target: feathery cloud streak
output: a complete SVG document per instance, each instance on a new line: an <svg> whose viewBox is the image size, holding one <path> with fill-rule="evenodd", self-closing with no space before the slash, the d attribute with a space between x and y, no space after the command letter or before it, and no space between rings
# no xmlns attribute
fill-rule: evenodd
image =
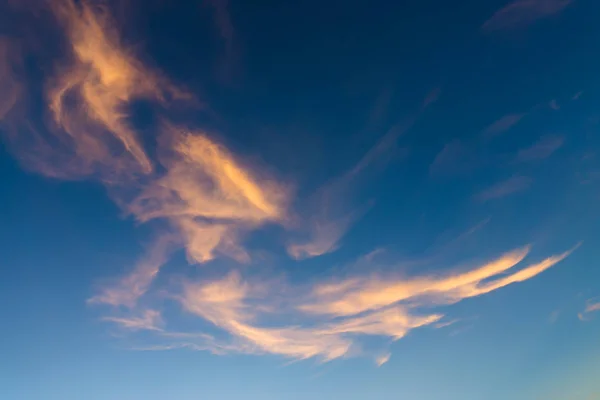
<svg viewBox="0 0 600 400"><path fill-rule="evenodd" d="M539 20L556 14L562 11L574 1L572 0L518 0L511 3L499 10L488 20L483 24L482 29L488 32L525 27Z"/></svg>
<svg viewBox="0 0 600 400"><path fill-rule="evenodd" d="M531 185L532 179L525 176L514 176L506 180L493 185L479 193L474 198L479 201L484 202L508 196L515 193L525 190Z"/></svg>
<svg viewBox="0 0 600 400"><path fill-rule="evenodd" d="M208 282L186 283L179 299L185 310L209 321L227 334L215 349L249 353L271 353L298 359L317 357L324 361L362 353L360 343L363 336L388 337L393 340L400 339L413 329L438 323L445 316L439 308L469 298L486 294L511 284L531 279L567 257L570 251L546 259L517 270L512 270L525 259L529 251L527 247L504 254L497 259L466 272L449 274L443 277L427 276L407 278L388 276L357 277L310 287L295 287L275 288L242 280L240 273L231 273L223 278ZM270 289L294 294L287 303L277 303L275 293L269 293ZM297 321L293 323L268 324L263 321L283 319ZM199 346L203 348L211 345L201 340Z"/></svg>
<svg viewBox="0 0 600 400"><path fill-rule="evenodd" d="M586 321L590 319L590 314L594 312L600 311L600 299L596 298L591 298L593 299L588 299L586 302L586 306L584 310L578 314L578 318L582 321Z"/></svg>

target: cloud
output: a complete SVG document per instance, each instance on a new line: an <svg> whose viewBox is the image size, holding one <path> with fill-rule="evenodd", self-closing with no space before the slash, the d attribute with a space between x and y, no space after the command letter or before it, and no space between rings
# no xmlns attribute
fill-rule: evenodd
<svg viewBox="0 0 600 400"><path fill-rule="evenodd" d="M220 35L225 42L228 53L231 52L235 35L235 32L228 9L228 0L206 0L206 3L213 8L214 14L214 21Z"/></svg>
<svg viewBox="0 0 600 400"><path fill-rule="evenodd" d="M525 190L530 187L532 180L531 178L523 176L514 176L506 180L498 183L484 190L476 195L475 198L477 201L484 202L508 196L515 193Z"/></svg>
<svg viewBox="0 0 600 400"><path fill-rule="evenodd" d="M270 284L253 283L243 279L239 272L233 272L219 279L197 282L184 282L184 289L178 299L185 310L208 321L227 335L220 339L200 340L197 345L201 348L215 346L215 351L238 352L257 354L271 353L297 359L317 357L324 361L366 353L361 347L361 341L364 336L385 337L398 341L412 330L429 325L441 327L444 314L436 309L470 298L486 294L511 284L531 279L566 258L571 250L513 271L528 255L529 248L525 247L505 254L496 259L468 271L450 273L445 276L426 276L407 278L384 276L356 277L306 288L300 287L275 288ZM277 302L274 291L288 293L286 302ZM380 365L390 357L387 353L385 357L376 357L375 361Z"/></svg>
<svg viewBox="0 0 600 400"><path fill-rule="evenodd" d="M491 32L525 27L535 22L540 19L546 18L561 12L574 1L572 0L518 0L509 4L492 15L492 17L483 24L482 29L487 32Z"/></svg>
<svg viewBox="0 0 600 400"><path fill-rule="evenodd" d="M121 175L146 174L153 172L153 166L138 135L128 121L127 107L134 101L151 100L160 103L181 99L191 100L190 94L172 84L159 73L147 67L137 59L132 51L123 45L108 10L100 6L93 6L85 1L77 3L71 0L51 1L51 10L64 31L71 50L69 56L55 68L56 75L47 79L47 97L49 109L55 125L49 127L54 135L53 139L64 152L65 164L63 168L65 175L79 176L100 173L103 179L112 181Z"/></svg>
<svg viewBox="0 0 600 400"><path fill-rule="evenodd" d="M20 95L21 95L22 88L19 81L15 75L14 63L20 63L20 49L18 48L6 38L0 37L0 122L11 111L16 104Z"/></svg>
<svg viewBox="0 0 600 400"><path fill-rule="evenodd" d="M384 364L388 362L391 357L391 353L387 353L381 356L380 356L375 360L378 367L380 367Z"/></svg>
<svg viewBox="0 0 600 400"><path fill-rule="evenodd" d="M557 322L560 316L561 312L561 310L560 309L553 311L550 315L548 321L553 324Z"/></svg>
<svg viewBox="0 0 600 400"><path fill-rule="evenodd" d="M561 148L564 143L564 138L560 136L547 136L540 139L530 147L519 150L516 159L517 162L531 162L545 159L549 157L560 148Z"/></svg>
<svg viewBox="0 0 600 400"><path fill-rule="evenodd" d="M322 285L317 287L313 293L314 301L310 303L301 305L300 309L307 313L340 316L351 315L388 306L399 302L416 301L427 304L450 304L465 298L477 296L497 289L512 283L527 279L536 275L566 257L568 253L555 257L493 281L481 282L487 279L507 271L522 261L528 253L529 248L524 248L506 254L499 258L474 270L460 274L456 274L441 278L425 277L414 279L393 280L388 277L382 278L354 279L332 285Z"/></svg>
<svg viewBox="0 0 600 400"><path fill-rule="evenodd" d="M484 138L490 139L497 136L502 133L508 130L518 123L526 114L508 114L499 119L493 123L484 130L482 134Z"/></svg>
<svg viewBox="0 0 600 400"><path fill-rule="evenodd" d="M160 312L150 309L146 309L138 316L114 317L104 317L103 320L109 322L115 323L124 329L132 331L148 330L153 331L159 331L163 330L159 327L162 323L162 320Z"/></svg>
<svg viewBox="0 0 600 400"><path fill-rule="evenodd" d="M146 64L122 41L107 8L84 1L52 1L51 9L68 42L68 52L55 69L44 69L44 96L47 113L46 125L31 122L26 114L13 113L23 91L18 77L18 59L0 60L0 87L4 89L0 110L19 131L8 140L23 141L29 145L13 149L29 168L56 178L92 178L104 183L112 199L132 218L155 229L155 238L137 264L125 275L101 287L88 303L105 306L102 319L127 331L142 332L157 342L146 349L189 348L224 353L274 354L293 359L317 358L324 361L368 353L361 344L367 336L397 341L419 327L440 325L445 320L447 306L535 277L568 256L569 251L517 269L528 255L529 247L520 248L467 271L455 271L442 275L400 276L391 272L298 284L260 280L260 273L239 266L242 262L258 267L243 243L244 235L267 224L280 224L286 230L304 230L309 239L304 242L289 241L287 249L291 256L301 258L332 252L353 222L368 208L368 204L355 206L348 200L397 149L397 138L413 125L418 115L392 128L358 163L316 193L313 213L301 213L300 223L296 225L289 187L254 164L250 165L206 131L169 120L167 109L182 104L195 104L193 97ZM128 111L134 102L142 100L157 106L156 131L142 139ZM156 302L170 300L200 323L210 326L211 332L184 330L169 313L159 311ZM206 264L194 271L194 280L184 272L175 277L165 268L175 252L184 250L189 264ZM490 189L484 199L508 195L515 183ZM212 270L210 262L221 255L231 260L219 271ZM389 353L378 351L378 366L389 360ZM19 55L6 49L14 44L0 44L5 55Z"/></svg>
<svg viewBox="0 0 600 400"><path fill-rule="evenodd" d="M177 246L175 237L170 235L163 235L153 243L146 255L141 259L130 273L113 284L102 288L100 293L87 300L91 304L105 304L113 306L126 306L132 309L136 304L137 300L146 293L152 283L158 274L160 269L167 261L170 254Z"/></svg>
<svg viewBox="0 0 600 400"><path fill-rule="evenodd" d="M454 140L444 146L442 150L437 154L429 168L429 172L431 176L441 176L454 173L458 171L462 171L470 167L473 163L473 161L469 150L460 140Z"/></svg>
<svg viewBox="0 0 600 400"><path fill-rule="evenodd" d="M142 223L158 220L168 221L170 229L161 235L148 254L131 273L113 285L108 286L89 301L93 303L134 306L138 298L144 294L174 250L183 247L191 264L205 263L214 259L217 253L241 262L249 262L250 257L239 243L240 235L267 222L275 222L285 218L285 203L287 194L284 189L273 181L261 181L240 166L226 149L202 134L170 127L164 129L169 139L169 155L163 158L165 173L148 182L134 199L125 205L126 209Z"/></svg>
<svg viewBox="0 0 600 400"><path fill-rule="evenodd" d="M319 256L335 251L338 247L341 239L356 220L372 205L368 203L357 206L350 205L348 199L354 196L358 190L368 182L380 167L387 164L391 158L399 153L398 138L411 129L421 114L436 99L430 98L429 101L425 101L420 111L414 115L392 126L378 141L357 163L344 174L321 187L312 197L309 217L304 218L309 221L308 227L304 226L304 239L293 239L287 243L288 254L297 259L302 259Z"/></svg>
<svg viewBox="0 0 600 400"><path fill-rule="evenodd" d="M586 302L586 306L584 310L578 314L578 318L582 321L588 321L590 318L590 314L594 312L600 311L600 299L596 298L591 298L593 299L588 299Z"/></svg>
<svg viewBox="0 0 600 400"><path fill-rule="evenodd" d="M124 211L142 223L162 224L154 245L131 272L90 299L90 303L134 307L137 301L148 289L171 254L184 247L190 263L205 263L214 259L216 254L226 255L240 262L248 262L250 257L240 244L244 233L270 222L282 222L287 216L287 187L245 165L223 146L203 131L180 126L167 119L165 110L170 107L197 105L195 98L184 89L174 85L158 71L149 67L123 42L106 6L69 0L57 0L49 3L49 8L66 40L68 52L61 57L55 68L44 69L44 99L48 115L46 126L35 126L25 111L9 121L15 129L9 131L8 139L14 152L27 167L47 176L67 179L88 177L99 180L105 184L111 196ZM6 56L0 64L0 87L4 89L0 110L3 114L16 114L11 111L23 91L15 69L19 62L16 43L2 40L0 50ZM150 156L134 126L128 107L139 100L158 105L156 129L158 133L150 147L155 158Z"/></svg>

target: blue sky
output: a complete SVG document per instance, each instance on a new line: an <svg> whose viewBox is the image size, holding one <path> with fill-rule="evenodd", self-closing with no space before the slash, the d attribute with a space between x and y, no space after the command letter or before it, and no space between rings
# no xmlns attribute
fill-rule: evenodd
<svg viewBox="0 0 600 400"><path fill-rule="evenodd" d="M2 4L0 15L0 224L0 317L3 322L0 397L10 399L525 399L600 399L600 325L599 214L600 176L598 86L599 5L590 0L533 0L470 2L374 2L112 1L31 0Z"/></svg>

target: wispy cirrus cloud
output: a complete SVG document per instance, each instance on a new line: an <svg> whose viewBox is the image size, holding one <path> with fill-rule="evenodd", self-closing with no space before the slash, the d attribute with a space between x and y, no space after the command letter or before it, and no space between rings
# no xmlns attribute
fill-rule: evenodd
<svg viewBox="0 0 600 400"><path fill-rule="evenodd" d="M304 227L304 239L292 239L287 245L288 253L296 259L302 259L320 256L335 251L338 247L340 241L354 222L364 214L372 204L367 203L356 206L348 201L375 175L377 170L388 163L392 157L404 153L398 146L398 139L413 127L423 111L437 100L440 91L428 94L419 111L413 115L392 126L364 155L355 165L339 177L320 187L312 196L310 210L310 216L305 218L308 222L308 227Z"/></svg>
<svg viewBox="0 0 600 400"><path fill-rule="evenodd" d="M586 301L586 305L583 311L579 313L578 314L578 318L582 321L587 321L591 318L590 314L595 312L600 311L600 298L591 298Z"/></svg>
<svg viewBox="0 0 600 400"><path fill-rule="evenodd" d="M475 195L475 199L478 201L483 202L505 197L525 190L530 187L533 181L530 177L522 176L514 176L506 180L493 185Z"/></svg>
<svg viewBox="0 0 600 400"><path fill-rule="evenodd" d="M540 19L546 18L559 13L575 0L516 0L495 13L482 25L482 29L487 32L519 28L525 27L535 22Z"/></svg>
<svg viewBox="0 0 600 400"><path fill-rule="evenodd" d="M364 353L360 346L363 336L380 336L398 340L414 329L428 325L439 326L445 314L438 308L453 304L465 299L486 294L511 284L531 279L569 256L569 251L513 271L524 259L530 250L526 247L505 254L494 260L468 271L450 273L444 277L424 276L408 278L388 276L355 277L305 288L301 287L273 288L273 286L244 281L241 275L235 272L213 281L184 284L184 290L178 298L185 310L203 318L222 330L225 336L213 343L219 351L253 353L270 353L298 359L317 357L325 361ZM295 294L284 303L274 303L274 290ZM386 351L386 357L376 356L376 363L383 364L390 356ZM200 340L196 343L200 348L211 347L207 341ZM296 322L287 324L287 318ZM261 321L280 321L268 323Z"/></svg>
<svg viewBox="0 0 600 400"><path fill-rule="evenodd" d="M104 317L103 320L105 321L114 323L127 330L132 331L139 331L143 330L152 331L163 331L159 326L163 324L160 311L149 309L141 311L140 315L128 316L119 316L121 317L114 316Z"/></svg>
<svg viewBox="0 0 600 400"><path fill-rule="evenodd" d="M519 150L516 157L516 162L532 162L542 160L548 158L564 145L564 138L560 136L545 136L529 147Z"/></svg>
<svg viewBox="0 0 600 400"><path fill-rule="evenodd" d="M459 172L464 171L473 166L474 162L472 158L470 149L467 148L465 144L458 140L453 140L445 145L440 152L436 155L429 168L429 174L432 176L442 176Z"/></svg>
<svg viewBox="0 0 600 400"><path fill-rule="evenodd" d="M521 113L522 114L509 114L502 117L494 122L486 128L484 130L482 133L483 137L487 139L490 139L497 136L510 129L514 126L521 121L521 119L526 115Z"/></svg>

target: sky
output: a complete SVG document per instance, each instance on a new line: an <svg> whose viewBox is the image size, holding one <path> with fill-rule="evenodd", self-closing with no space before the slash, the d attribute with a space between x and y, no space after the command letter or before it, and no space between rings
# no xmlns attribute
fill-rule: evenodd
<svg viewBox="0 0 600 400"><path fill-rule="evenodd" d="M2 325L0 352L0 399L54 400L331 399L600 400L600 207L600 55L599 3L592 0L382 1L106 0L5 0L0 6L0 318Z"/></svg>

